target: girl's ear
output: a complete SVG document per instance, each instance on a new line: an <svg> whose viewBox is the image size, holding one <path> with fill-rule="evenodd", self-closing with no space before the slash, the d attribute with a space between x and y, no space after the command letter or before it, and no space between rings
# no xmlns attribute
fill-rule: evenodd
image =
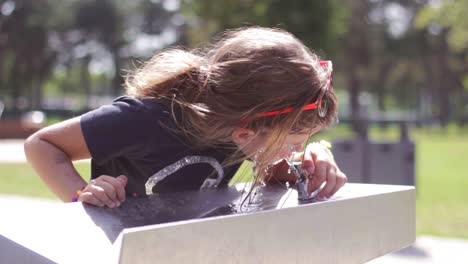
<svg viewBox="0 0 468 264"><path fill-rule="evenodd" d="M255 132L251 129L245 128L236 128L231 134L233 142L238 143L236 144L242 145L247 142L251 141L254 137L255 136Z"/></svg>

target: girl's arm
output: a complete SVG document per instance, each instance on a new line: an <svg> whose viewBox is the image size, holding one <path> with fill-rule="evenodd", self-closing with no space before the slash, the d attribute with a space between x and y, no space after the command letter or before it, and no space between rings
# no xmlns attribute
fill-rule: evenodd
<svg viewBox="0 0 468 264"><path fill-rule="evenodd" d="M40 177L51 190L64 202L69 202L78 190L82 189L87 185L86 181L82 178L73 166L72 161L83 159L90 158L91 156L83 136L80 123L80 116L72 119L44 128L34 134L27 139L24 144L24 148L27 159Z"/></svg>
<svg viewBox="0 0 468 264"><path fill-rule="evenodd" d="M125 186L127 182L126 176L113 177L105 175L100 176L88 183L81 177L73 166L72 161L81 159L92 158L86 142L84 138L79 117L77 117L51 126L43 129L28 138L24 145L25 153L28 160L37 173L50 189L64 202L69 202L73 199L99 206L117 207L125 200Z"/></svg>

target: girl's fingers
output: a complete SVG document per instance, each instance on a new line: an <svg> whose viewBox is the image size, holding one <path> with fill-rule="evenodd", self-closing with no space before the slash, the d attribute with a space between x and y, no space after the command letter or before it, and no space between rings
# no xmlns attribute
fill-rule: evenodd
<svg viewBox="0 0 468 264"><path fill-rule="evenodd" d="M96 185L88 185L86 189L83 191L87 191L90 192L100 201L105 205L112 208L113 206L114 208L114 204L112 201L108 196L106 193L106 192L102 187L97 185L97 184L101 184L97 182L96 181Z"/></svg>
<svg viewBox="0 0 468 264"><path fill-rule="evenodd" d="M310 168L313 174L309 181L309 192L313 192L320 188L324 184L322 189L317 196L317 198L330 197L336 193L347 181L346 175L341 172L337 166L331 154L322 146L313 143L307 146L304 154L303 167L308 172Z"/></svg>
<svg viewBox="0 0 468 264"><path fill-rule="evenodd" d="M302 168L308 173L306 174L310 176L313 175L315 172L315 168L313 155L312 151L308 150L307 146L306 148L303 155L304 155L303 159Z"/></svg>
<svg viewBox="0 0 468 264"><path fill-rule="evenodd" d="M337 174L336 183L335 187L330 193L329 197L333 196L338 190L346 184L347 180L347 178L345 174L340 171L338 171Z"/></svg>
<svg viewBox="0 0 468 264"><path fill-rule="evenodd" d="M315 164L315 172L310 179L309 184L309 192L312 192L318 189L323 183L327 178L328 164L328 163L324 161L318 160Z"/></svg>
<svg viewBox="0 0 468 264"><path fill-rule="evenodd" d="M326 183L322 190L321 190L317 196L319 198L327 197L328 199L331 195L331 192L336 186L337 181L336 168L330 166L327 172Z"/></svg>
<svg viewBox="0 0 468 264"><path fill-rule="evenodd" d="M102 177L102 182L112 186L114 192L112 195L114 196L110 196L114 201L115 202L123 202L125 199L125 187L126 181L121 179L108 176L109 177ZM107 189L106 192L107 194Z"/></svg>
<svg viewBox="0 0 468 264"><path fill-rule="evenodd" d="M122 175L116 178L106 175L102 175L97 178L90 181L88 185L84 188L83 193L87 192L92 194L94 198L86 198L91 199L94 203L98 203L94 199L99 200L99 203L107 206L113 208L119 206L125 199L125 186L127 182L127 177Z"/></svg>
<svg viewBox="0 0 468 264"><path fill-rule="evenodd" d="M121 201L118 200L117 193L116 189L113 184L109 183L102 179L101 181L100 179L98 186L102 188L105 192L107 196L114 204Z"/></svg>
<svg viewBox="0 0 468 264"><path fill-rule="evenodd" d="M85 203L86 203L101 207L105 205L90 192L82 192L79 197L78 201Z"/></svg>

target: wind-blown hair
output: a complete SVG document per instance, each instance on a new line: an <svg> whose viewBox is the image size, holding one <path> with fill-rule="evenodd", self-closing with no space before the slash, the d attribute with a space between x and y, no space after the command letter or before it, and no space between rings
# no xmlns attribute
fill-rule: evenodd
<svg viewBox="0 0 468 264"><path fill-rule="evenodd" d="M288 134L309 132L329 125L335 120L337 112L337 100L333 91L325 91L330 74L329 70L320 66L318 56L313 53L300 41L291 34L283 30L258 27L249 27L224 32L217 40L204 50L188 50L173 48L158 53L140 67L126 77L126 89L128 94L138 97L148 97L160 100L172 107L180 115L173 115L177 128L177 133L189 140L193 147L212 147L229 146L236 147L232 142L231 134L235 128L242 126L253 129L268 142L266 148L261 154L256 156L257 166L261 172L266 168L267 161L274 156ZM329 109L324 117L319 116L317 110L300 111L303 106L316 100L321 94ZM281 109L295 107L291 113L257 118L255 114ZM230 164L246 158L239 149L230 159Z"/></svg>

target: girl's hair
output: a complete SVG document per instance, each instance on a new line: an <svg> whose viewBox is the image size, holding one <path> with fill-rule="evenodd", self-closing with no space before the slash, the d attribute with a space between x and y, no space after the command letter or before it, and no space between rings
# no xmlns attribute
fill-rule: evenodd
<svg viewBox="0 0 468 264"><path fill-rule="evenodd" d="M175 110L173 116L179 134L190 140L191 145L198 147L214 147L227 146L236 147L232 142L231 136L233 129L243 126L252 129L267 142L266 147L256 158L258 172L263 172L267 165L267 161L274 157L288 134L309 132L330 125L335 119L337 111L337 98L332 90L326 91L331 71L320 66L318 56L314 54L300 41L291 34L283 30L258 27L248 27L224 32L208 49L189 51L177 48L166 50L154 56L126 78L126 88L129 95L154 98L165 102ZM319 117L317 109L302 111L303 106L318 99L323 94L322 101L327 103L328 111L324 117ZM272 116L258 117L259 113L290 108L295 108L292 112ZM236 163L245 158L241 150L237 150L225 165Z"/></svg>

